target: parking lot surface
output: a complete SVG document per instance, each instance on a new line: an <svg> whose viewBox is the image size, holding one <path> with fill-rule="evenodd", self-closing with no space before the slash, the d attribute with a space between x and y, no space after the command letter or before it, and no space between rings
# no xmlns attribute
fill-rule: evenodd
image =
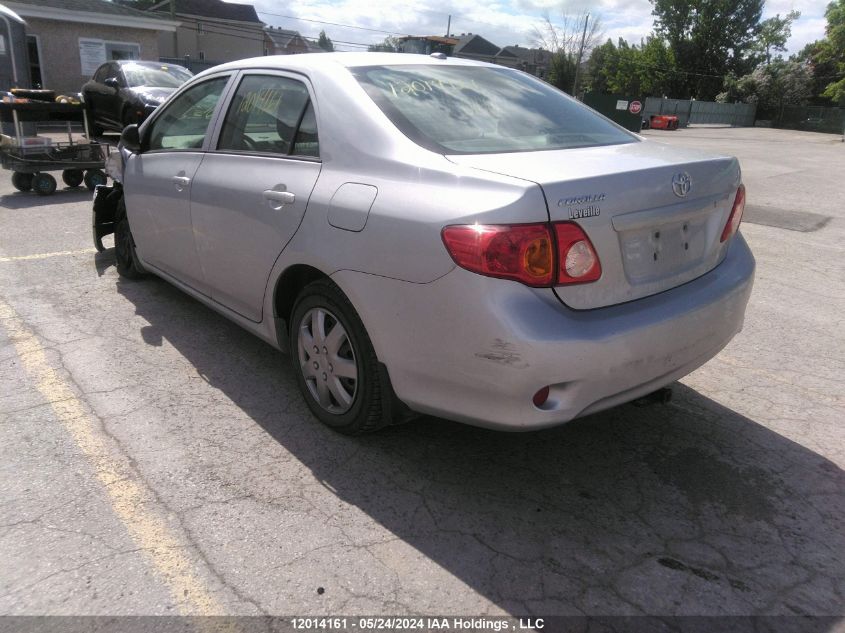
<svg viewBox="0 0 845 633"><path fill-rule="evenodd" d="M424 614L655 615L780 614L845 615L845 186L845 145L835 136L764 129L693 128L676 132L647 132L649 139L736 155L741 159L749 205L742 229L759 262L744 330L718 357L679 383L670 404L641 407L628 404L548 431L514 435L488 431L430 418L361 438L341 437L318 424L304 407L284 356L155 277L132 283L118 279L111 249L96 255L91 244L89 191L65 189L48 198L14 192L5 173L0 176L0 614Z"/></svg>

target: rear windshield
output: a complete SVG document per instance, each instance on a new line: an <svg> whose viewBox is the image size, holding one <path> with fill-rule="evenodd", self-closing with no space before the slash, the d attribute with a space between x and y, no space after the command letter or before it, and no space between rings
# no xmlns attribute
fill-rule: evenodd
<svg viewBox="0 0 845 633"><path fill-rule="evenodd" d="M468 154L535 151L618 144L634 142L636 138L550 85L526 74L507 69L463 66L402 65L352 68L353 74L368 94L398 128L419 145L443 154Z"/></svg>
<svg viewBox="0 0 845 633"><path fill-rule="evenodd" d="M154 87L177 88L193 76L190 72L181 67L163 65L159 66L151 66L136 64L125 64L122 69L129 87Z"/></svg>

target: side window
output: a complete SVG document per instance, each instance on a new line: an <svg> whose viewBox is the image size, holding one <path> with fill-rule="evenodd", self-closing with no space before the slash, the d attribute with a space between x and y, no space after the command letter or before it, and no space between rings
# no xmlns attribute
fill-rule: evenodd
<svg viewBox="0 0 845 633"><path fill-rule="evenodd" d="M228 81L228 77L222 77L203 82L188 89L167 105L163 113L153 122L149 135L148 150L166 149L176 150L183 149L198 149L202 147L214 110Z"/></svg>
<svg viewBox="0 0 845 633"><path fill-rule="evenodd" d="M237 90L224 120L218 145L219 150L260 152L284 155L318 156L316 122L307 89L301 82L284 77L251 75L244 78Z"/></svg>

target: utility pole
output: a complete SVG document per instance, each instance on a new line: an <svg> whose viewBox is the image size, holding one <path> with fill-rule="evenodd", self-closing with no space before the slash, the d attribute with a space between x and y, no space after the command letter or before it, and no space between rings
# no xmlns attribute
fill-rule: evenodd
<svg viewBox="0 0 845 633"><path fill-rule="evenodd" d="M577 98L577 89L578 77L583 53L585 45L586 32L590 15L591 14L587 13L585 19L581 42L579 49L575 71L574 82L573 80L572 96Z"/></svg>
<svg viewBox="0 0 845 633"><path fill-rule="evenodd" d="M173 56L174 58L178 57L178 32L177 34L178 27L173 33ZM175 0L170 0L169 6L170 8L170 17L172 21L176 21L175 10Z"/></svg>
<svg viewBox="0 0 845 633"><path fill-rule="evenodd" d="M448 18L446 34L445 33L446 37L449 37L450 33L451 23L451 14L449 14Z"/></svg>

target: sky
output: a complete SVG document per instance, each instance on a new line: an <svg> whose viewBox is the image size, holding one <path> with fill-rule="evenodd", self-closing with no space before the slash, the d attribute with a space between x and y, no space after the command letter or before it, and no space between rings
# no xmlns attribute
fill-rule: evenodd
<svg viewBox="0 0 845 633"><path fill-rule="evenodd" d="M532 46L537 45L537 29L542 25L544 14L556 23L562 14L578 15L585 11L599 16L603 25L604 39L622 37L635 44L652 32L651 4L648 0L594 0L589 3L579 0L399 0L389 2L378 0L251 0L261 19L268 24L296 30L306 37L316 37L323 28L339 50L366 50L366 45L382 41L388 35L445 35L450 14L452 34L477 33L499 46L515 45ZM763 18L779 14L784 15L794 8L802 12L801 18L792 26L792 36L787 45L789 54L797 52L807 43L823 37L825 24L824 11L829 0L767 0Z"/></svg>

